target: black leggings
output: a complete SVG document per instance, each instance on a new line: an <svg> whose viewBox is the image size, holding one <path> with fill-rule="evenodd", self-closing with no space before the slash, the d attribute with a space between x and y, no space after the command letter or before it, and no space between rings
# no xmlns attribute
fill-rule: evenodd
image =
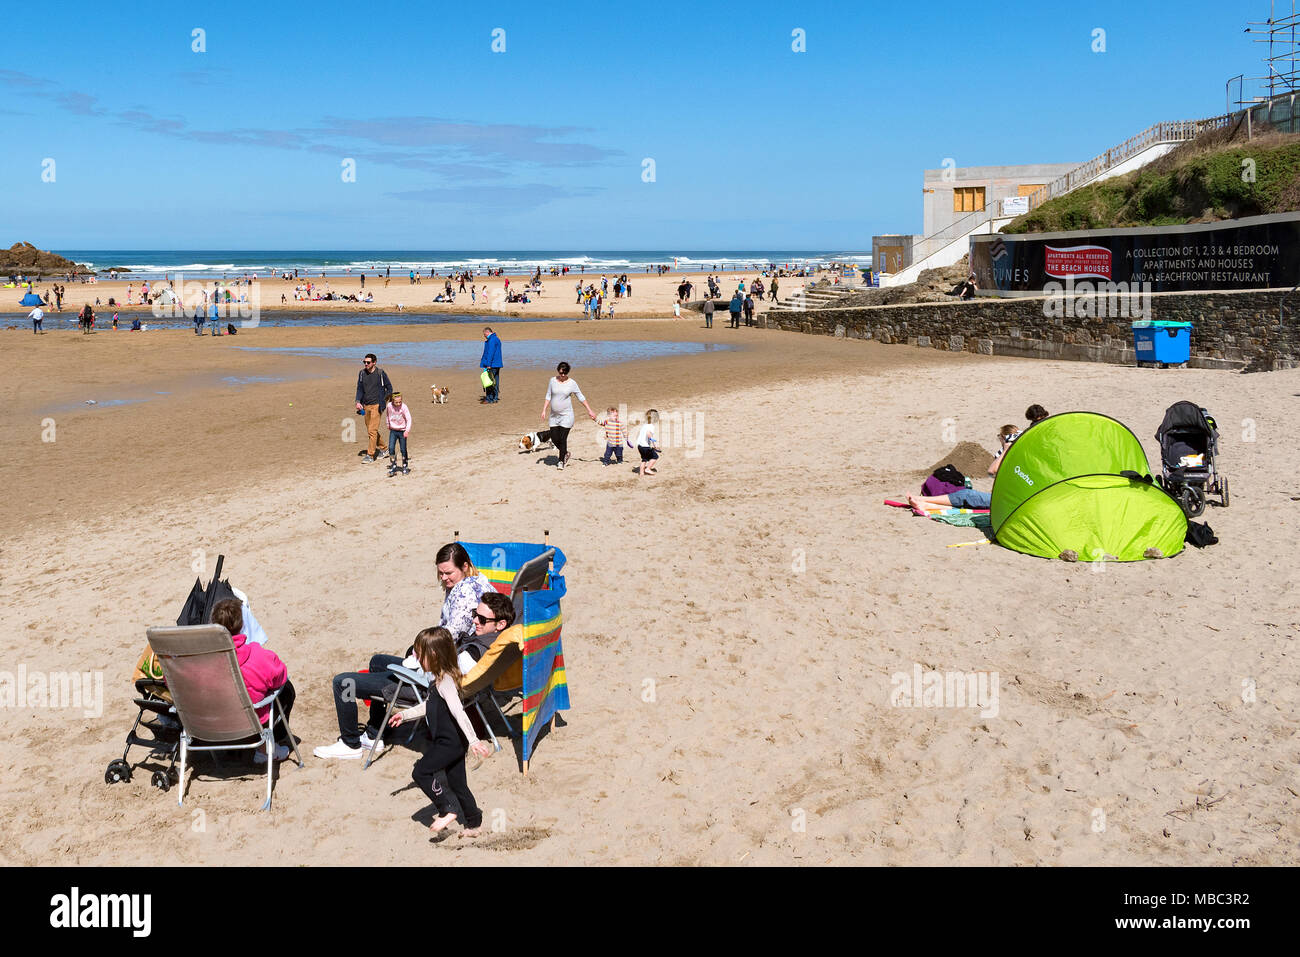
<svg viewBox="0 0 1300 957"><path fill-rule="evenodd" d="M483 815L468 787L465 764L466 748L462 741L443 737L433 740L425 725L421 753L412 770L412 779L433 803L440 815L449 813L455 808L449 798L449 790L460 807L462 825L467 828L478 828L482 823ZM427 707L434 707L438 692L432 690ZM446 787L439 778L439 772L445 772ZM448 711L439 718L450 721L451 717Z"/></svg>
<svg viewBox="0 0 1300 957"><path fill-rule="evenodd" d="M559 454L559 462L564 462L568 454L567 445L567 439L572 427L550 426L550 437Z"/></svg>

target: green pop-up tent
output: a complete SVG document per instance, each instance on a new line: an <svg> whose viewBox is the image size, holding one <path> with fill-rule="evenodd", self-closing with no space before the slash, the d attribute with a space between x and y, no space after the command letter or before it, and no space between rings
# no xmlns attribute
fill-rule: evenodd
<svg viewBox="0 0 1300 957"><path fill-rule="evenodd" d="M1148 549L1157 548L1164 557L1171 557L1183 550L1187 527L1186 517L1177 502L1151 480L1148 463L1139 441L1127 427L1115 420L1097 413L1075 412L1052 416L1031 426L1009 447L997 472L992 493L990 520L997 543L1020 552L1053 559L1069 549L1082 561L1094 561L1110 556L1121 561L1143 560Z"/></svg>

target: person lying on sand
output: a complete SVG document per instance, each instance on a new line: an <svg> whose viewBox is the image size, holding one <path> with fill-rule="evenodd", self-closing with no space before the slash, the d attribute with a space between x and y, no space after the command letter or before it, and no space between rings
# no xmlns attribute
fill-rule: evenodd
<svg viewBox="0 0 1300 957"><path fill-rule="evenodd" d="M991 507L991 492L984 492L973 489L961 489L944 495L932 496L908 496L908 503L916 515L927 516L926 506L935 506L978 509L987 509ZM1000 448L988 469L989 476L995 476L1006 451L1021 433L1014 425L1007 424L1000 428L999 435Z"/></svg>

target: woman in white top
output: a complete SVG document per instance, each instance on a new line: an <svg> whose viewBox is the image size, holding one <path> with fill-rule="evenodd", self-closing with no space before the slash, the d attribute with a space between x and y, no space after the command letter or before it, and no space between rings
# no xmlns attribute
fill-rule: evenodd
<svg viewBox="0 0 1300 957"><path fill-rule="evenodd" d="M575 395L582 404L593 421L597 418L576 382L569 378L570 366L567 362L560 362L557 366L557 375L550 380L542 411L542 420L549 423L549 435L558 452L558 469L563 470L568 459L567 439L575 421L572 399Z"/></svg>

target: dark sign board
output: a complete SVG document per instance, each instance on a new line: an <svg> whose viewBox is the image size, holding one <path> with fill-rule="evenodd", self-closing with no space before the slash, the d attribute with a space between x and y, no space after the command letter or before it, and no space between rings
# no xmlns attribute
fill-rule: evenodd
<svg viewBox="0 0 1300 957"><path fill-rule="evenodd" d="M1185 226L1150 227L1029 234L995 234L970 237L970 264L981 294L1041 294L1053 282L1058 291L1067 281L1120 284L1153 292L1286 288L1300 284L1300 212Z"/></svg>

